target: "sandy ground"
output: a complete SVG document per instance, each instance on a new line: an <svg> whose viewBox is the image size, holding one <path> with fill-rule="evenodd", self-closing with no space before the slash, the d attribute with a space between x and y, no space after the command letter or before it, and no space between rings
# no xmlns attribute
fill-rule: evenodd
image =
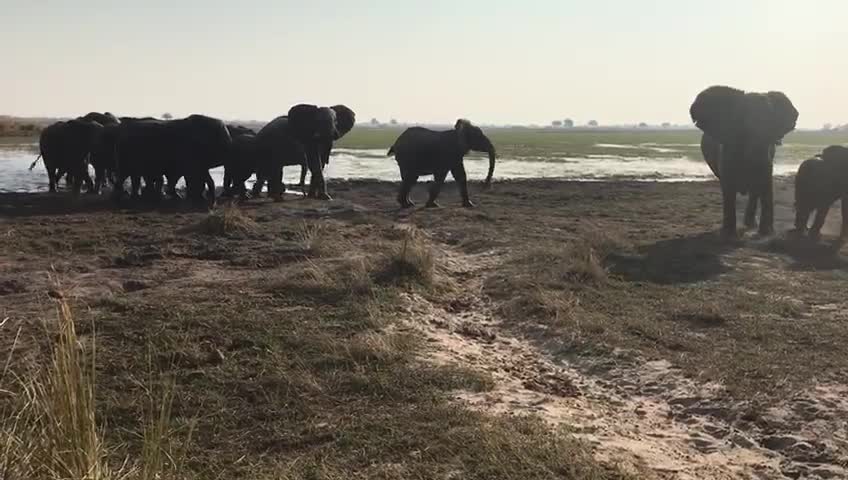
<svg viewBox="0 0 848 480"><path fill-rule="evenodd" d="M332 232L356 246L337 254L345 259L367 254L374 225L417 229L436 253L437 280L461 292L448 300L412 289L403 293L397 328L413 331L428 343L419 361L436 365L458 365L487 373L494 385L485 391L455 390L450 395L456 403L492 414L535 415L589 443L598 459L667 479L742 478L848 478L848 362L843 349L848 330L844 294L848 267L842 256L826 247L784 238L793 221L791 184L778 184L777 236L763 239L746 232L738 242L724 242L717 237L720 209L717 184L585 183L531 180L497 183L489 192L473 186L477 209L462 209L453 186L443 190L440 209L399 210L394 203L395 183L361 181L332 183L333 202L320 203L293 197L278 205L262 199L243 203L242 210L270 233L303 220L333 224ZM269 269L287 265L287 250L274 245L273 233L236 241L193 235L180 229L206 217L206 212L177 208L115 210L105 197L73 199L66 195L0 195L0 320L10 325L36 325L50 314L53 283L58 277L79 303L95 311L111 305L103 301L133 294L168 304L183 290L263 280ZM201 359L214 356L221 339L212 339L196 353ZM838 231L838 209L832 212L826 232ZM16 341L6 328L0 346L6 350ZM16 347L25 358L31 345L18 339ZM424 187L413 192L421 200Z"/></svg>

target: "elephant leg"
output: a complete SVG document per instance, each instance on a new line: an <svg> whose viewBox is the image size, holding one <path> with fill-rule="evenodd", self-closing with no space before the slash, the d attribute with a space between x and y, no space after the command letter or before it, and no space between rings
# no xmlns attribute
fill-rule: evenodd
<svg viewBox="0 0 848 480"><path fill-rule="evenodd" d="M308 170L308 167L305 165L301 165L300 180L298 186L300 187L301 191L304 191L305 187L305 181Z"/></svg>
<svg viewBox="0 0 848 480"><path fill-rule="evenodd" d="M802 235L806 232L812 210L804 204L803 206L799 204L796 207L795 230L798 235Z"/></svg>
<svg viewBox="0 0 848 480"><path fill-rule="evenodd" d="M321 161L321 157L318 151L318 146L315 145L308 149L307 160L311 177L310 182L310 197L323 200L330 200L332 199L328 193L325 179L323 174L323 170Z"/></svg>
<svg viewBox="0 0 848 480"><path fill-rule="evenodd" d="M284 188L282 180L282 175L283 169L282 165L275 165L272 169L267 178L268 184L268 196L276 201L282 201L284 197Z"/></svg>
<svg viewBox="0 0 848 480"><path fill-rule="evenodd" d="M221 196L224 197L232 196L234 188L234 182L231 174L227 168L225 168Z"/></svg>
<svg viewBox="0 0 848 480"><path fill-rule="evenodd" d="M101 193L102 184L104 183L105 171L103 168L95 168L94 191L93 193L97 194Z"/></svg>
<svg viewBox="0 0 848 480"><path fill-rule="evenodd" d="M87 167L86 166L82 172L82 179L86 185L88 195L89 194L95 194L97 193L94 182L93 182Z"/></svg>
<svg viewBox="0 0 848 480"><path fill-rule="evenodd" d="M124 188L124 183L127 177L121 174L116 174L114 180L113 186L113 190L111 196L112 200L119 204L123 195L125 193Z"/></svg>
<svg viewBox="0 0 848 480"><path fill-rule="evenodd" d="M843 195L841 201L841 209L842 219L839 238L838 239L835 246L840 249L845 243L848 238L848 195Z"/></svg>
<svg viewBox="0 0 848 480"><path fill-rule="evenodd" d="M727 238L736 238L736 193L735 189L731 187L727 181L721 181L722 194L723 212L722 235Z"/></svg>
<svg viewBox="0 0 848 480"><path fill-rule="evenodd" d="M263 176L259 174L256 175L256 180L252 188L252 193L254 197L259 197L264 186L265 181Z"/></svg>
<svg viewBox="0 0 848 480"><path fill-rule="evenodd" d="M167 195L175 199L180 199L182 198L177 191L177 185L181 176L174 174L166 175L167 179L167 186L166 191ZM160 184L163 188L165 185L165 180L163 177L160 181ZM186 182L187 186L188 188L188 182Z"/></svg>
<svg viewBox="0 0 848 480"><path fill-rule="evenodd" d="M759 197L761 207L760 222L758 232L761 236L766 236L774 234L774 212L773 189L773 182L770 175L764 191Z"/></svg>
<svg viewBox="0 0 848 480"><path fill-rule="evenodd" d="M131 178L131 198L139 198L140 194L139 189L140 191L141 185L141 177L137 175L133 175Z"/></svg>
<svg viewBox="0 0 848 480"><path fill-rule="evenodd" d="M428 201L425 206L427 208L438 208L439 206L436 201L436 200L439 195L444 182L447 175L447 171L445 170L434 173L434 181L430 188Z"/></svg>
<svg viewBox="0 0 848 480"><path fill-rule="evenodd" d="M751 193L748 198L745 212L744 221L745 226L749 228L753 228L757 226L756 216L758 203L760 198L757 194Z"/></svg>
<svg viewBox="0 0 848 480"><path fill-rule="evenodd" d="M72 176L72 171L68 171L68 178L72 183L73 194L76 195L80 194L82 187L83 183L87 181L89 184L91 181L90 176L88 176L88 172L79 167L75 167L74 169L75 171Z"/></svg>
<svg viewBox="0 0 848 480"><path fill-rule="evenodd" d="M207 171L204 178L206 187L208 189L207 202L210 206L210 207L214 207L216 200L216 188L214 180L209 172Z"/></svg>
<svg viewBox="0 0 848 480"><path fill-rule="evenodd" d="M418 176L409 174L402 177L402 183L397 198L398 202L402 208L410 208L416 206L409 198L411 191L418 179Z"/></svg>
<svg viewBox="0 0 848 480"><path fill-rule="evenodd" d="M460 161L458 164L451 172L459 188L463 206L467 208L473 208L474 204L470 201L467 183L467 175L464 168L464 164Z"/></svg>
<svg viewBox="0 0 848 480"><path fill-rule="evenodd" d="M50 167L46 167L49 183L49 193L55 193L57 189L57 179L58 181L57 174L56 170Z"/></svg>
<svg viewBox="0 0 848 480"><path fill-rule="evenodd" d="M829 213L830 205L821 206L817 209L815 218L809 234L810 238L816 241L820 240L820 232L826 220L827 214Z"/></svg>

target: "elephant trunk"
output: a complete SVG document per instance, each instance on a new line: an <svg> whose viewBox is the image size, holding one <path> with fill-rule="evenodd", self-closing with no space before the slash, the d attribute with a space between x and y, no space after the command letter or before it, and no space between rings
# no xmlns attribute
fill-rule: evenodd
<svg viewBox="0 0 848 480"><path fill-rule="evenodd" d="M489 167L487 176L484 183L488 186L491 185L493 175L495 166L496 156L496 152L493 146L488 150L489 162Z"/></svg>

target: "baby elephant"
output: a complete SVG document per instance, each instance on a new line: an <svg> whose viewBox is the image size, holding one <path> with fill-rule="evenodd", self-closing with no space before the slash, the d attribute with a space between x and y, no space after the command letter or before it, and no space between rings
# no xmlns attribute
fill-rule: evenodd
<svg viewBox="0 0 848 480"><path fill-rule="evenodd" d="M464 207L473 207L468 194L466 173L463 162L464 156L471 150L489 153L489 166L486 184L491 184L495 163L495 148L480 128L472 124L467 120L461 119L456 122L454 129L440 132L420 127L413 127L406 130L400 135L388 152L389 156L394 155L399 167L402 180L402 184L398 196L398 201L403 208L415 206L409 199L410 191L420 176L433 175L434 180L426 207L438 207L436 200L449 171L458 185Z"/></svg>
<svg viewBox="0 0 848 480"><path fill-rule="evenodd" d="M836 245L841 246L848 237L848 148L840 146L829 146L820 154L803 162L800 166L795 179L796 233L803 235L806 231L810 215L815 211L815 219L809 231L810 238L817 241L820 237L820 231L826 219L827 214L832 204L838 199L842 199L842 222L840 235Z"/></svg>

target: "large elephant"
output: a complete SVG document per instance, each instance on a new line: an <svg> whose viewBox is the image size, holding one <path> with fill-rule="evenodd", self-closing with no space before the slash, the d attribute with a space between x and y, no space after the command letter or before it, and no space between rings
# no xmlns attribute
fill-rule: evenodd
<svg viewBox="0 0 848 480"><path fill-rule="evenodd" d="M269 184L269 195L279 199L286 189L282 181L283 166L301 165L301 187L304 183L307 169L311 172L311 180L307 196L314 198L329 199L323 174L323 169L328 163L334 141L338 140L352 129L355 123L355 113L349 108L343 105L328 107L300 104L291 108L286 116L277 117L257 133L257 140L260 157L257 167L257 181L254 187L254 194L258 194L266 180Z"/></svg>
<svg viewBox="0 0 848 480"><path fill-rule="evenodd" d="M809 230L810 239L818 240L829 210L835 201L841 199L842 203L842 223L837 245L841 246L848 238L848 148L840 146L833 146L825 148L821 154L802 163L799 168L795 178L795 207L796 211L795 232L803 235L807 230L810 214L816 213L813 223Z"/></svg>
<svg viewBox="0 0 848 480"><path fill-rule="evenodd" d="M487 186L491 184L496 158L495 147L482 130L464 119L458 119L453 130L443 131L435 131L421 127L411 127L403 132L388 151L389 156L394 155L400 169L402 182L397 199L403 208L415 206L409 199L410 191L421 175L433 175L435 180L430 190L426 207L438 207L436 200L449 171L459 186L463 204L466 207L474 207L468 196L467 177L463 161L466 154L471 150L488 153L489 159L489 168L485 182Z"/></svg>
<svg viewBox="0 0 848 480"><path fill-rule="evenodd" d="M775 147L785 135L794 130L798 117L798 112L786 95L781 92L749 93L727 86L712 86L700 93L690 107L690 114L697 127L721 145L717 161L711 167L716 172L721 184L723 207L722 235L736 237L736 194L751 194L761 203L759 234L766 235L773 233L774 229L772 172Z"/></svg>
<svg viewBox="0 0 848 480"><path fill-rule="evenodd" d="M73 192L78 194L84 181L90 193L95 193L95 189L88 172L88 167L90 156L100 138L104 127L99 123L78 118L73 120L57 122L49 126L42 131L39 141L40 156L43 160L48 175L50 192L55 192L58 179L66 172L72 184Z"/></svg>
<svg viewBox="0 0 848 480"><path fill-rule="evenodd" d="M124 123L121 128L116 146L117 158L116 199L120 199L123 183L129 176L132 180L132 195L138 195L139 179L143 177L145 182L145 192L155 199L160 197L163 176L168 179L169 192L174 196L176 181L185 176L188 196L193 200L202 200L205 185L207 189L207 201L213 205L215 197L215 184L208 170L225 164L232 140L226 125L221 120L201 115L192 115L183 119L166 121L146 120Z"/></svg>
<svg viewBox="0 0 848 480"><path fill-rule="evenodd" d="M349 108L343 105L336 105L332 107L319 107L307 104L300 104L292 107L288 113L290 133L302 147L305 153L307 166L310 173L310 183L307 197L330 200L331 198L327 191L326 182L323 173L324 167L328 164L333 144L352 129L355 123L355 113ZM272 191L278 190L281 186L281 181L277 182L277 176L273 174L270 178L271 186L276 186ZM302 173L301 180L305 180Z"/></svg>

